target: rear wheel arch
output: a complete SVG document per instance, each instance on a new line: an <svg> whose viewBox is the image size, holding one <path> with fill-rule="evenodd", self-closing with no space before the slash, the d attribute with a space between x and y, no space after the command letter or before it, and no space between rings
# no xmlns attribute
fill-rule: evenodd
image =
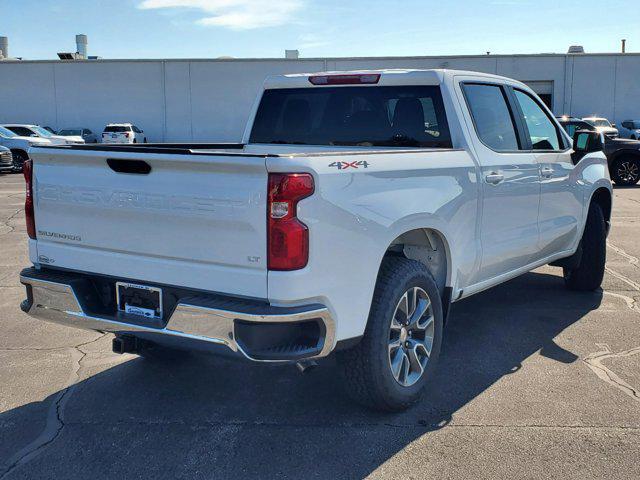
<svg viewBox="0 0 640 480"><path fill-rule="evenodd" d="M30 158L29 157L26 151L22 149L16 148L12 149L10 149L13 155L14 155L18 154L22 156L26 159Z"/></svg>
<svg viewBox="0 0 640 480"><path fill-rule="evenodd" d="M386 257L402 257L417 261L425 265L431 274L439 290L445 315L445 319L451 299L451 280L452 272L450 248L445 236L441 231L431 228L418 228L407 231L395 238L387 248L378 271Z"/></svg>
<svg viewBox="0 0 640 480"><path fill-rule="evenodd" d="M596 203L601 207L604 217L606 223L609 224L611 219L612 205L612 197L611 193L608 189L604 187L600 187L595 190L592 195L589 204Z"/></svg>

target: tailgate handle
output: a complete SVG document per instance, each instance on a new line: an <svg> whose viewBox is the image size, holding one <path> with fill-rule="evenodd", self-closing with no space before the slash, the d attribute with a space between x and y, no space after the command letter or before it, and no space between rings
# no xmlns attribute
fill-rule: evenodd
<svg viewBox="0 0 640 480"><path fill-rule="evenodd" d="M147 162L140 160L125 160L107 159L107 163L112 170L119 173L137 174L141 174L145 175L150 173L151 167Z"/></svg>

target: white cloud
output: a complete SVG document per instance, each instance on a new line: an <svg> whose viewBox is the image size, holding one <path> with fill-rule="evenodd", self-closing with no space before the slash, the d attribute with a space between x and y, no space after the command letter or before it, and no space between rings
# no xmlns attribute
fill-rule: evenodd
<svg viewBox="0 0 640 480"><path fill-rule="evenodd" d="M259 28L277 26L289 23L295 14L303 5L304 0L144 0L138 8L145 9L188 8L200 10L205 15L196 23L208 26L218 26L238 30L254 29Z"/></svg>

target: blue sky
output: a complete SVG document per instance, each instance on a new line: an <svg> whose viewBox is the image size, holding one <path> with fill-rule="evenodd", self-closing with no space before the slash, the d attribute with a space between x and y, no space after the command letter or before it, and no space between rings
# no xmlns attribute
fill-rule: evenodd
<svg viewBox="0 0 640 480"><path fill-rule="evenodd" d="M285 49L299 49L302 57L345 56L453 55L457 54L565 52L570 44L582 44L588 52L619 52L621 38L627 38L629 51L640 52L640 5L637 1L509 0L416 0L394 1L368 0L6 0L0 0L0 35L9 36L11 54L29 59L56 59L56 52L75 50L74 34L83 32L89 36L89 53L107 58L208 58L226 55L237 57L282 57Z"/></svg>

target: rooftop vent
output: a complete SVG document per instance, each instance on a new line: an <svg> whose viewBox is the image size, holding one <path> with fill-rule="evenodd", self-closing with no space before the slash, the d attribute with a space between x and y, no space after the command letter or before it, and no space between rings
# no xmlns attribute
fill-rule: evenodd
<svg viewBox="0 0 640 480"><path fill-rule="evenodd" d="M76 34L76 46L77 44L76 52L77 52L80 59L86 59L87 57L87 49L88 39L86 35L82 34L78 34L77 36Z"/></svg>
<svg viewBox="0 0 640 480"><path fill-rule="evenodd" d="M8 37L4 36L0 36L0 58L8 58L9 56L9 52Z"/></svg>
<svg viewBox="0 0 640 480"><path fill-rule="evenodd" d="M584 47L579 45L574 45L569 47L568 54L584 54L585 52Z"/></svg>
<svg viewBox="0 0 640 480"><path fill-rule="evenodd" d="M82 57L76 52L72 53L73 52L59 52L57 54L60 60L76 60L84 58Z"/></svg>

